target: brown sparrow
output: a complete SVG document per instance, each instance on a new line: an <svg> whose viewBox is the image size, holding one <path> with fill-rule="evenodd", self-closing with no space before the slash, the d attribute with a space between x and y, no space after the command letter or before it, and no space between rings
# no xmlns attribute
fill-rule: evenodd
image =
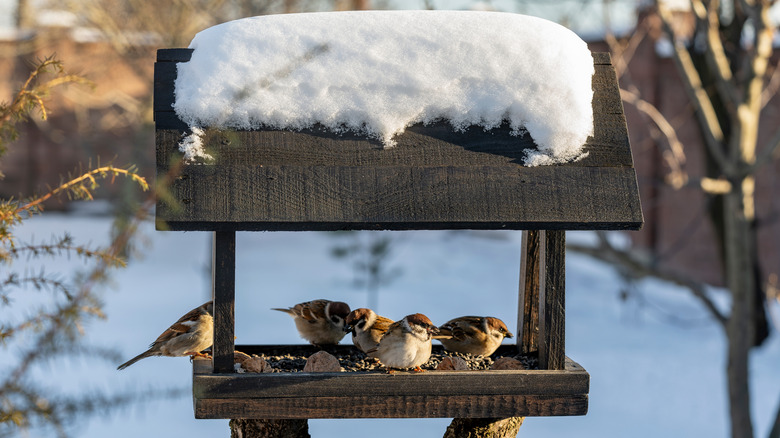
<svg viewBox="0 0 780 438"><path fill-rule="evenodd" d="M212 346L213 340L213 303L209 301L187 313L161 334L150 346L148 350L120 365L116 369L121 370L144 358L154 356L193 356L208 357L200 352Z"/></svg>
<svg viewBox="0 0 780 438"><path fill-rule="evenodd" d="M431 355L432 343L431 344L432 335L438 334L438 330L428 317L419 313L405 316L402 320L392 323L380 341L377 347L368 351L367 354L374 354L387 369L392 372L391 368L413 368L417 371L422 371L419 366L427 363Z"/></svg>
<svg viewBox="0 0 780 438"><path fill-rule="evenodd" d="M336 345L345 335L345 319L350 312L349 306L343 302L320 299L297 304L289 309L276 308L271 309L287 313L293 317L297 329L301 337L314 345Z"/></svg>
<svg viewBox="0 0 780 438"><path fill-rule="evenodd" d="M437 338L447 350L481 356L490 356L499 346L505 337L511 338L514 336L508 330L504 322L497 318L492 317L464 316L450 320L439 328L440 334Z"/></svg>
<svg viewBox="0 0 780 438"><path fill-rule="evenodd" d="M352 343L359 349L365 353L377 347L382 337L394 321L388 318L377 315L373 310L365 308L354 309L347 317L345 330L352 333ZM375 357L375 354L368 356Z"/></svg>

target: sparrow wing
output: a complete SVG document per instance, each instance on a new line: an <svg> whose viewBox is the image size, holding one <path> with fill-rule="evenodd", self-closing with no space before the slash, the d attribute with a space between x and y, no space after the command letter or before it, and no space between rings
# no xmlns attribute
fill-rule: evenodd
<svg viewBox="0 0 780 438"><path fill-rule="evenodd" d="M484 332L482 329L482 318L475 316L463 316L450 321L444 325L450 332L453 338L461 341L469 338L473 338L479 336L484 336Z"/></svg>
<svg viewBox="0 0 780 438"><path fill-rule="evenodd" d="M161 334L149 347L166 342L175 337L188 332L198 321L201 315L209 313L205 310L209 302L205 303L205 304L193 309L184 315Z"/></svg>
<svg viewBox="0 0 780 438"><path fill-rule="evenodd" d="M397 333L401 333L404 331L402 321L396 321L398 322L394 322L388 326L387 330L384 334L381 339L383 340L385 338L389 336L393 336Z"/></svg>
<svg viewBox="0 0 780 438"><path fill-rule="evenodd" d="M392 324L394 324L394 321L388 318L380 316L377 316L376 320L370 329L372 332L386 333Z"/></svg>
<svg viewBox="0 0 780 438"><path fill-rule="evenodd" d="M325 308L329 302L328 300L315 300L307 302L301 303L293 307L295 314L312 323L322 318L317 315L325 315Z"/></svg>

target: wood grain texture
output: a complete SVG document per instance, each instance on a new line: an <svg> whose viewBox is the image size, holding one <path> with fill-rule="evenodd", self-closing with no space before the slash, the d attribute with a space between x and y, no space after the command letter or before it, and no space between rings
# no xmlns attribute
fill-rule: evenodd
<svg viewBox="0 0 780 438"><path fill-rule="evenodd" d="M349 166L435 166L461 165L474 161L475 165L500 165L521 168L526 150L533 150L537 147L529 135L515 136L506 124L487 132L475 126L456 132L444 121L427 125L413 125L396 138L398 145L386 149L376 140L350 133L337 134L321 128L293 131L270 129L255 131L228 131L205 128L205 134L201 139L205 149L216 159L208 164L214 166L241 164L250 165L283 165L313 166L326 165ZM596 129L597 135L588 139L584 146L588 156L578 161L564 164L568 167L632 167L633 163L629 152L625 128L625 120L622 114L601 114ZM157 131L167 135L157 136L157 147L164 152L161 156L178 158L181 154L178 149L183 130L161 127L163 112L158 112ZM169 166L165 160L158 165Z"/></svg>
<svg viewBox="0 0 780 438"><path fill-rule="evenodd" d="M247 374L211 374L195 375L193 392L196 398L235 398L244 399L259 398L324 397L342 395L348 387L358 390L361 395L383 397L397 395L430 395L453 396L516 394L559 395L586 394L589 387L589 377L586 372L576 371L522 370L518 371L492 371L427 371L422 373L406 372L386 373L382 371L368 372L312 373L297 372L293 373Z"/></svg>
<svg viewBox="0 0 780 438"><path fill-rule="evenodd" d="M213 369L220 373L232 373L234 369L234 342L235 312L235 231L219 231L214 233L213 242L212 278L212 291L214 310L214 343L212 347Z"/></svg>
<svg viewBox="0 0 780 438"><path fill-rule="evenodd" d="M230 420L229 426L231 433L230 438L310 438L311 436L308 431L308 423L306 419L278 419L274 420L260 419L244 419L238 418Z"/></svg>
<svg viewBox="0 0 780 438"><path fill-rule="evenodd" d="M540 329L539 342L539 368L547 370L565 370L565 231L543 231L541 236L542 248L540 252L540 282L541 304L539 312L539 325Z"/></svg>
<svg viewBox="0 0 780 438"><path fill-rule="evenodd" d="M337 134L317 128L296 132L278 130L230 131L207 130L203 145L216 158L210 165L184 165L181 176L171 187L171 197L158 202L157 218L164 230L282 230L507 228L514 229L638 229L643 222L625 122L615 76L608 56L594 54L594 134L584 145L589 157L566 165L532 169L521 166L525 150L536 147L528 133L517 138L506 125L487 132L476 126L457 133L445 123L413 126L397 138L398 147L384 150L379 142L353 133ZM191 50L158 52L155 77L155 109L158 176L166 174L174 161L182 158L177 146L187 129L172 111L175 64L189 57Z"/></svg>
<svg viewBox="0 0 780 438"><path fill-rule="evenodd" d="M518 325L516 333L520 353L526 354L533 353L538 353L539 331L539 306L540 302L539 285L539 261L540 233L534 230L524 231L522 240L519 295L518 304Z"/></svg>
<svg viewBox="0 0 780 438"><path fill-rule="evenodd" d="M467 396L447 397L431 395L378 397L374 396L312 397L274 399L195 399L195 418L202 419L241 418L255 419L380 418L483 418L529 416L562 416L583 415L587 414L588 398L586 394L566 396L523 395L489 396Z"/></svg>
<svg viewBox="0 0 780 438"><path fill-rule="evenodd" d="M514 169L496 166L401 167L271 166L254 167L237 165L228 167L189 166L170 188L182 208L176 209L163 201L158 204L157 217L166 221L171 230L215 229L284 230L385 229L455 229L459 228L516 229L632 229L641 225L642 217L636 194L636 178L633 169L592 167L543 167Z"/></svg>
<svg viewBox="0 0 780 438"><path fill-rule="evenodd" d="M489 418L467 419L459 418L455 418L447 428L443 438L516 438L525 417L512 417L503 419Z"/></svg>
<svg viewBox="0 0 780 438"><path fill-rule="evenodd" d="M566 357L565 369L560 371L536 370L492 371L429 371L424 373L398 372L392 375L377 371L328 373L213 373L212 361L195 358L193 368L193 393L197 418L245 418L268 419L293 418L364 418L368 417L409 418L441 417L486 418L521 416L584 415L587 411L587 394L589 390L589 375L580 365ZM299 354L316 348L306 345L251 346L239 345L236 349L251 354ZM327 348L332 353L344 352L354 347L344 345ZM499 351L504 355L517 347L503 344Z"/></svg>

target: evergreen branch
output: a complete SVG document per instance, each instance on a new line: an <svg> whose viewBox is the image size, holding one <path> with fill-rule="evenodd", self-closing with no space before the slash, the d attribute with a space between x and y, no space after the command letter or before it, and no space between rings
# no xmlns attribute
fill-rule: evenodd
<svg viewBox="0 0 780 438"><path fill-rule="evenodd" d="M74 254L85 259L99 259L113 266L123 267L126 265L124 260L117 256L100 249L91 249L86 246L72 244L72 239L69 235L60 240L51 244L27 245L16 245L8 250L8 255L18 258L24 253L28 253L32 257L36 257L44 255L55 256L69 255Z"/></svg>
<svg viewBox="0 0 780 438"><path fill-rule="evenodd" d="M33 276L20 277L16 272L10 273L6 279L0 283L0 292L9 287L23 288L25 284L30 284L37 290L42 290L47 289L53 291L59 291L68 299L72 299L70 289L65 282L52 276L46 276L42 271L40 274ZM6 297L3 301L8 301Z"/></svg>
<svg viewBox="0 0 780 438"><path fill-rule="evenodd" d="M6 142L14 141L18 137L18 133L15 127L15 123L26 120L29 115L35 108L39 108L42 117L45 121L48 115L44 99L50 93L52 89L63 85L73 83L93 86L92 82L76 75L66 74L61 62L51 56L39 61L30 73L25 81L9 103L4 102L0 103L0 157L5 151ZM42 83L33 85L41 76L48 73L54 73L56 77Z"/></svg>
<svg viewBox="0 0 780 438"><path fill-rule="evenodd" d="M145 192L149 187L145 179L136 173L134 167L122 168L115 167L111 165L106 165L86 172L81 175L63 183L56 188L39 197L35 198L24 204L19 206L12 211L3 212L0 216L0 221L4 222L8 221L11 217L26 211L34 211L41 208L41 204L51 198L64 192L71 193L79 199L86 199L93 200L92 191L97 188L97 178L104 179L110 175L112 179L118 176L124 176L129 178L140 185Z"/></svg>

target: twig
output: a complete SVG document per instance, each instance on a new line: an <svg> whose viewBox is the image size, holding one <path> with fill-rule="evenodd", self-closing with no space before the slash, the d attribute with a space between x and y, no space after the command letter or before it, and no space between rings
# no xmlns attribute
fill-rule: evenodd
<svg viewBox="0 0 780 438"><path fill-rule="evenodd" d="M639 257L635 252L620 250L611 245L600 232L600 243L598 247L567 243L567 249L582 253L626 269L635 278L654 277L689 289L695 297L699 299L712 316L725 330L728 319L718 308L706 292L706 285L687 276L657 267L652 263Z"/></svg>
<svg viewBox="0 0 780 438"><path fill-rule="evenodd" d="M705 144L714 159L725 175L732 176L735 172L735 166L730 162L722 149L723 142L725 138L712 103L702 85L701 79L687 50L677 39L670 23L671 17L670 13L662 1L656 1L657 8L665 31L674 44L674 54L673 58L678 67L690 98L695 108L695 112L698 117L703 128Z"/></svg>
<svg viewBox="0 0 780 438"><path fill-rule="evenodd" d="M664 155L668 164L672 170L672 173L675 177L671 180L676 181L672 185L679 189L687 180L687 176L682 168L686 160L683 144L678 139L675 128L671 125L663 114L652 104L644 100L637 94L628 90L620 89L620 95L622 100L633 105L640 111L649 117L659 129L664 136L670 152L671 157Z"/></svg>

